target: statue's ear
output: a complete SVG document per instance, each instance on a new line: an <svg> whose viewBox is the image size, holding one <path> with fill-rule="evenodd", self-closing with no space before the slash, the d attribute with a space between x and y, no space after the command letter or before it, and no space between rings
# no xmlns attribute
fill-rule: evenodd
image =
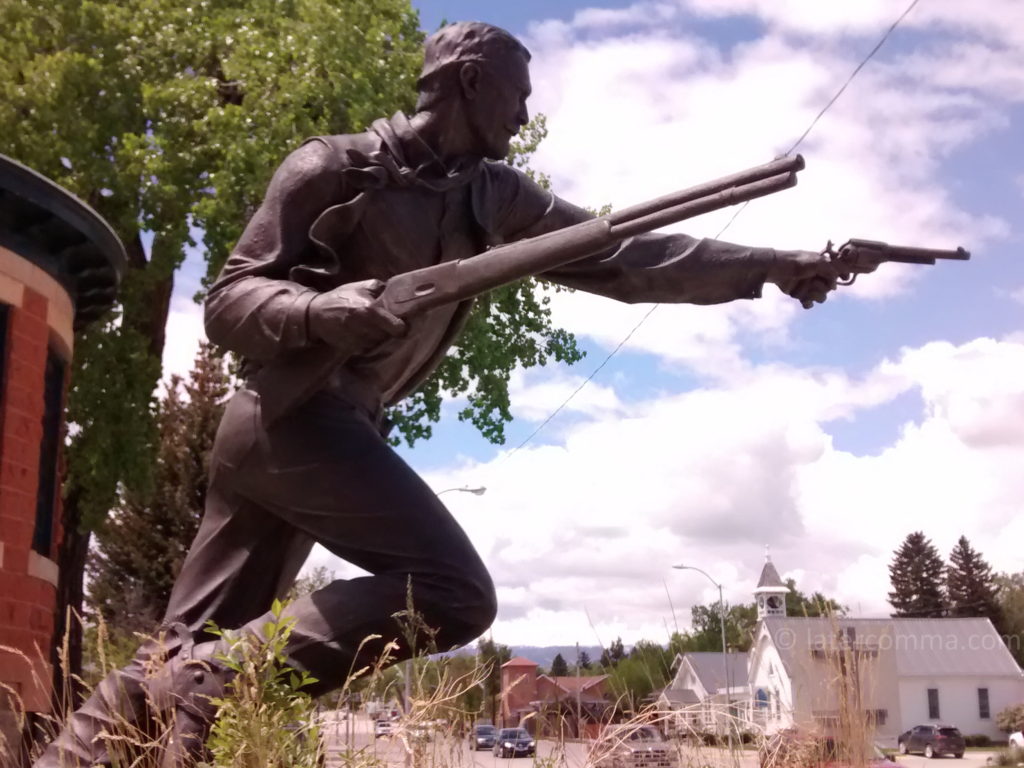
<svg viewBox="0 0 1024 768"><path fill-rule="evenodd" d="M477 97L480 87L481 72L480 68L476 63L468 62L461 66L459 73L460 84L463 96L468 100L473 100Z"/></svg>

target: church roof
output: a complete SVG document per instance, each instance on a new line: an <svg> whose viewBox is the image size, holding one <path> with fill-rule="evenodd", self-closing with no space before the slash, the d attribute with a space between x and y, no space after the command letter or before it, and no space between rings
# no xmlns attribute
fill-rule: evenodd
<svg viewBox="0 0 1024 768"><path fill-rule="evenodd" d="M767 617L764 622L773 639L785 667L792 673L794 663L814 649L834 649L838 634L842 633L858 647L895 653L896 673L901 677L930 677L941 676L1022 678L1022 672L988 618L888 618L868 619L788 617Z"/></svg>
<svg viewBox="0 0 1024 768"><path fill-rule="evenodd" d="M762 570L759 581L757 585L757 589L768 587L777 587L786 588L785 584L781 579L774 565L769 558L766 561Z"/></svg>

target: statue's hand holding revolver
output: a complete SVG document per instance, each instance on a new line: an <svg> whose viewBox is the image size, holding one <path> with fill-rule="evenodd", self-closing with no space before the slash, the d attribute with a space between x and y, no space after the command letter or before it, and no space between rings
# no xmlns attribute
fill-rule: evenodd
<svg viewBox="0 0 1024 768"><path fill-rule="evenodd" d="M883 242L860 239L851 239L837 249L830 241L821 253L805 251L779 251L769 279L778 285L783 292L800 301L804 308L810 308L816 303L823 303L830 292L840 285L851 285L858 275L873 272L882 262L891 262L934 265L937 259L966 260L970 258L970 253L960 246L954 250L931 249L890 245Z"/></svg>

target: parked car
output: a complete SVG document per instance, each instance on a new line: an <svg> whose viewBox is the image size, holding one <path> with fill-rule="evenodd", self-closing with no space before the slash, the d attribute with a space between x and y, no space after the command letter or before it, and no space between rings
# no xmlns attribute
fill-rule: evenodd
<svg viewBox="0 0 1024 768"><path fill-rule="evenodd" d="M602 754L597 763L598 768L676 768L678 762L676 753L672 745L664 740L656 728L648 726L626 726L612 731L602 738L602 742L609 742L611 751L599 750Z"/></svg>
<svg viewBox="0 0 1024 768"><path fill-rule="evenodd" d="M384 736L391 736L393 733L393 722L389 719L382 718L376 721L374 728L375 739Z"/></svg>
<svg viewBox="0 0 1024 768"><path fill-rule="evenodd" d="M533 756L536 750L536 742L525 728L500 729L497 735L492 751L495 756L506 757Z"/></svg>
<svg viewBox="0 0 1024 768"><path fill-rule="evenodd" d="M469 737L469 742L470 748L475 750L486 749L493 749L495 742L496 730L493 725L485 724L475 726L470 732Z"/></svg>
<svg viewBox="0 0 1024 768"><path fill-rule="evenodd" d="M1011 733L1008 740L1008 746L1012 748L1015 747L1020 749L1024 749L1024 733L1017 731L1018 732Z"/></svg>
<svg viewBox="0 0 1024 768"><path fill-rule="evenodd" d="M922 752L926 757L931 758L946 754L959 758L963 757L966 745L964 738L960 731L955 727L947 725L918 725L900 735L897 741L898 749L901 754L907 754L913 752Z"/></svg>

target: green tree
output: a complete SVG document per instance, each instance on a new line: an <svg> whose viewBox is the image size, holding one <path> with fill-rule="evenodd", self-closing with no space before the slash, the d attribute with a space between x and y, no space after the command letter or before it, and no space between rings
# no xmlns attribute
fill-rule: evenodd
<svg viewBox="0 0 1024 768"><path fill-rule="evenodd" d="M1004 732L1009 733L1024 730L1024 704L1012 705L1001 711L996 716L996 723L998 728Z"/></svg>
<svg viewBox="0 0 1024 768"><path fill-rule="evenodd" d="M621 637L617 637L607 648L602 651L602 655L599 664L606 671L618 664L622 659L626 658L626 653L622 642Z"/></svg>
<svg viewBox="0 0 1024 768"><path fill-rule="evenodd" d="M847 614L847 608L833 599L825 597L821 592L815 592L809 596L798 590L794 579L788 578L785 583L789 590L785 597L786 603L786 612L788 616L803 617L840 616Z"/></svg>
<svg viewBox="0 0 1024 768"><path fill-rule="evenodd" d="M990 566L982 557L980 553L973 549L965 536L961 536L950 555L950 562L946 569L946 590L949 606L949 615L959 617L982 617L989 618L998 631L1004 629L1000 603L998 597L999 588Z"/></svg>
<svg viewBox="0 0 1024 768"><path fill-rule="evenodd" d="M620 660L609 673L609 689L617 700L621 709L634 712L639 710L655 692L660 691L667 683L671 675L671 659L667 649L651 641L640 641L633 646L628 656Z"/></svg>
<svg viewBox="0 0 1024 768"><path fill-rule="evenodd" d="M889 601L895 610L893 617L941 617L946 614L947 604L943 591L945 566L936 548L922 532L911 532L895 553L889 568L892 589L889 593Z"/></svg>
<svg viewBox="0 0 1024 768"><path fill-rule="evenodd" d="M569 671L567 663L560 653L557 653L552 662L549 674L553 677L564 677L568 675Z"/></svg>
<svg viewBox="0 0 1024 768"><path fill-rule="evenodd" d="M1003 627L1004 639L1018 663L1024 665L1024 572L1010 574L1001 574L996 577L996 582L999 588L999 597L1000 611L1003 621Z"/></svg>
<svg viewBox="0 0 1024 768"><path fill-rule="evenodd" d="M486 702L485 707L489 713L492 722L497 724L498 702L501 692L501 666L512 658L511 647L496 643L491 638L482 638L478 641L477 648L479 660L485 671L483 681L484 697Z"/></svg>
<svg viewBox="0 0 1024 768"><path fill-rule="evenodd" d="M592 662L589 655L586 651L580 651L579 657L577 666L582 670L589 672L592 666Z"/></svg>
<svg viewBox="0 0 1024 768"><path fill-rule="evenodd" d="M209 457L230 384L222 356L210 344L202 344L187 382L176 376L172 378L157 411L159 446L153 473L153 486L142 493L128 488L105 526L97 534L96 545L88 564L90 609L103 618L113 639L130 637L135 633L152 633L164 613L174 583L199 524L206 495Z"/></svg>
<svg viewBox="0 0 1024 768"><path fill-rule="evenodd" d="M691 610L691 622L693 629L690 638L691 651L722 652L722 632L719 606L717 602L706 606L694 606ZM751 646L757 619L757 611L754 603L726 606L725 619L726 648L731 651L747 651Z"/></svg>
<svg viewBox="0 0 1024 768"><path fill-rule="evenodd" d="M114 312L78 339L68 411L72 429L67 454L58 615L82 606L84 564L91 534L116 504L120 487L144 493L155 451L154 391L158 378L174 275L190 245L198 245L208 261L208 279L217 273L260 200L271 173L283 157L309 136L360 131L376 117L414 108L423 33L408 0L198 0L189 4L170 0L13 0L0 5L5 44L0 50L0 150L48 176L88 201L110 222L126 245L130 263ZM526 280L480 301L461 340L433 378L392 415L407 442L431 436L429 422L438 420L444 392L469 396L460 418L471 420L488 439L501 443L509 413L508 385L511 370L555 360L571 362L581 357L570 334L551 326L547 298ZM522 164L545 131L541 120L529 129L509 162ZM80 668L76 635L71 632L71 672Z"/></svg>

